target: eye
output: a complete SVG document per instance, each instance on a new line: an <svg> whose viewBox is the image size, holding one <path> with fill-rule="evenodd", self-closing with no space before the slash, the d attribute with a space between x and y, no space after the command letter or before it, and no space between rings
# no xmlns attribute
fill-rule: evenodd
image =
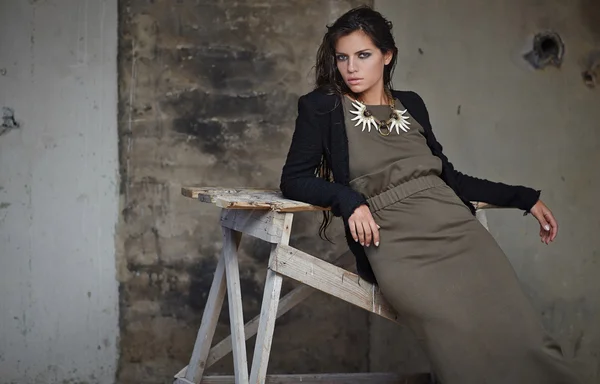
<svg viewBox="0 0 600 384"><path fill-rule="evenodd" d="M335 56L337 62L338 61L343 61L347 59L347 56L342 54L339 54Z"/></svg>
<svg viewBox="0 0 600 384"><path fill-rule="evenodd" d="M359 58L364 59L365 59L371 56L371 53L367 52L362 52L359 54Z"/></svg>

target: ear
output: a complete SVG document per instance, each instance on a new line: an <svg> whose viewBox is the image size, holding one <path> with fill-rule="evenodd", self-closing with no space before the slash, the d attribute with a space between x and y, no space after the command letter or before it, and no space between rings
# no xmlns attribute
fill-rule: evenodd
<svg viewBox="0 0 600 384"><path fill-rule="evenodd" d="M390 63L393 57L394 51L392 50L388 50L384 55L384 61L385 65L391 64Z"/></svg>

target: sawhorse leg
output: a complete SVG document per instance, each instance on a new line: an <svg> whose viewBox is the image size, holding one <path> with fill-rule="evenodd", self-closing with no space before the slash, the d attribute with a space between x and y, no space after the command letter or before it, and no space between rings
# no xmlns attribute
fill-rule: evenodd
<svg viewBox="0 0 600 384"><path fill-rule="evenodd" d="M250 377L250 382L254 384L264 384L265 382L273 335L282 284L282 276L268 268L267 272L259 324L254 353ZM277 248L280 244L288 245L289 242L293 218L293 213L286 213L284 219L282 236L278 244L272 244L271 249L270 259L275 257Z"/></svg>
<svg viewBox="0 0 600 384"><path fill-rule="evenodd" d="M227 288L230 317L236 383L244 384L248 383L248 374L241 295L237 252L241 239L241 233L222 226L223 236L223 249L214 276L191 358L184 377L177 377L175 384L197 384L201 382L220 312L223 304L226 288Z"/></svg>
<svg viewBox="0 0 600 384"><path fill-rule="evenodd" d="M283 297L281 298L277 307L277 318L282 316L317 291L319 291L307 285L301 284ZM204 369L208 368L232 351L232 336L230 335L211 348L205 361ZM260 314L245 324L245 336L247 340L257 334L260 318ZM348 252L338 257L333 263L343 268L348 268L354 264L354 256ZM174 375L176 377L184 377L188 368L187 366Z"/></svg>
<svg viewBox="0 0 600 384"><path fill-rule="evenodd" d="M227 287L230 321L233 348L234 370L236 384L248 384L248 369L244 330L243 312L237 250L241 237L241 233L232 230L228 228L223 227L224 241L224 257L227 281Z"/></svg>

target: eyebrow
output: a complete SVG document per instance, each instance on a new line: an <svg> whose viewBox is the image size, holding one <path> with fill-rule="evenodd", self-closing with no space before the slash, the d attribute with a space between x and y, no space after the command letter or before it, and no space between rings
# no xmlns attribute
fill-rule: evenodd
<svg viewBox="0 0 600 384"><path fill-rule="evenodd" d="M354 53L356 53L357 54L373 50L369 48L365 48L365 49L360 50ZM343 54L341 55L346 55L348 54L341 52L337 52L336 50L336 55Z"/></svg>

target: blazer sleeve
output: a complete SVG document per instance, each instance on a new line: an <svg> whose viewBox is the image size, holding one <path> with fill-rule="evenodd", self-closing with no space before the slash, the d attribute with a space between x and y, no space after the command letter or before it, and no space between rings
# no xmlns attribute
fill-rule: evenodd
<svg viewBox="0 0 600 384"><path fill-rule="evenodd" d="M419 95L414 93L417 97L428 126L426 130L428 135L427 140L434 154L438 155L443 163L443 171L450 174L460 195L467 200L487 203L502 207L517 208L522 210L528 213L538 200L541 192L537 190L524 186L518 185L510 185L471 176L456 170L452 164L444 154L442 145L436 139L431 126L427 109L425 103Z"/></svg>
<svg viewBox="0 0 600 384"><path fill-rule="evenodd" d="M332 212L336 216L341 216L346 220L350 217L356 208L362 204L366 204L365 198L348 186L339 183L326 180L317 176L316 171L320 164L323 154L323 147L322 132L316 118L316 109L305 95L298 99L298 114L295 124L295 129L281 177L280 188L284 197L322 207L330 207Z"/></svg>

